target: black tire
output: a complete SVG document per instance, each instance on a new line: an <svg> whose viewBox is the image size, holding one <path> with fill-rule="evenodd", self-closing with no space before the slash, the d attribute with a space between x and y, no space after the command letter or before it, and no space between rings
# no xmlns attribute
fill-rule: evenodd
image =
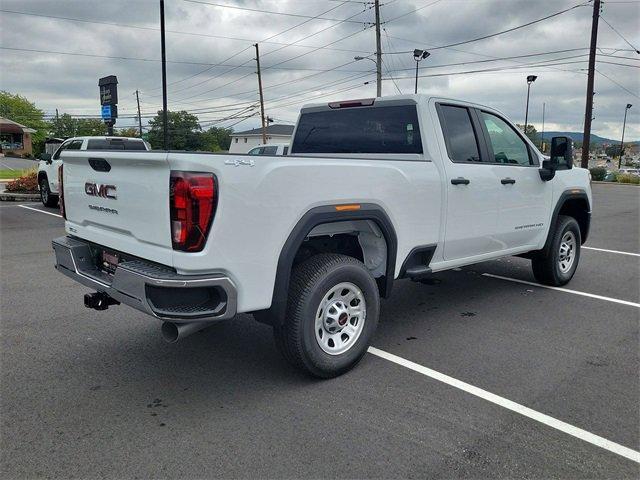
<svg viewBox="0 0 640 480"><path fill-rule="evenodd" d="M44 206L49 207L56 207L58 203L58 196L51 193L48 184L48 180L45 174L40 178L39 183L40 197L42 202Z"/></svg>
<svg viewBox="0 0 640 480"><path fill-rule="evenodd" d="M567 284L572 278L578 266L580 255L581 238L579 225L573 217L565 216L559 216L554 230L551 234L552 236L550 247L546 254L540 253L532 258L532 267L534 276L539 283L552 286L561 286ZM560 261L567 256L561 256L561 248L563 245L563 239L573 236L574 244L572 250L573 256L569 266L565 261L564 267Z"/></svg>
<svg viewBox="0 0 640 480"><path fill-rule="evenodd" d="M318 254L294 267L291 278L286 315L283 324L274 327L275 344L288 362L320 378L330 378L338 376L353 368L364 356L376 330L379 316L379 294L376 281L363 263L352 257L336 254ZM342 283L349 283L358 288L364 300L365 312L359 332L347 350L338 354L330 354L325 352L316 337L316 317L321 305L328 293ZM350 316L348 322L352 321Z"/></svg>

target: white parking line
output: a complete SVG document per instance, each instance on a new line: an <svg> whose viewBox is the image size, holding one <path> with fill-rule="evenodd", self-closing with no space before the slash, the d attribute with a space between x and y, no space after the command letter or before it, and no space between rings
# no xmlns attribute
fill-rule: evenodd
<svg viewBox="0 0 640 480"><path fill-rule="evenodd" d="M548 426L582 440L638 463L640 463L640 452L634 450L559 420L502 397L449 376L400 357L373 347L369 347L368 352L376 356L461 390Z"/></svg>
<svg viewBox="0 0 640 480"><path fill-rule="evenodd" d="M35 208L24 205L18 205L19 207L30 210L45 214L61 218L63 217L61 215Z"/></svg>
<svg viewBox="0 0 640 480"><path fill-rule="evenodd" d="M596 251L626 255L640 257L640 254L638 253L627 252L598 248L582 246L581 249L591 250Z"/></svg>
<svg viewBox="0 0 640 480"><path fill-rule="evenodd" d="M611 302L630 306L640 308L640 303L637 303L619 299L583 292L559 287L549 286L527 281L508 277L505 277L488 273L484 273L481 275L488 277L519 283L532 286L564 292Z"/></svg>

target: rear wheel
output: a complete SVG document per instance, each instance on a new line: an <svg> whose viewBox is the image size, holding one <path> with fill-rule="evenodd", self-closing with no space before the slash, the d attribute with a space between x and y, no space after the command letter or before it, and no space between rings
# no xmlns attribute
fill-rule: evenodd
<svg viewBox="0 0 640 480"><path fill-rule="evenodd" d="M355 258L336 254L320 254L312 257L294 268L291 280L286 317L282 325L274 327L276 345L290 363L318 377L329 378L342 374L354 367L365 354L377 326L379 311L379 294L375 280L364 264Z"/></svg>
<svg viewBox="0 0 640 480"><path fill-rule="evenodd" d="M564 285L570 281L576 271L580 256L581 235L578 223L573 217L565 216L559 216L548 253L545 255L540 254L532 259L532 267L534 275L537 281L543 284L554 286L560 286Z"/></svg>
<svg viewBox="0 0 640 480"><path fill-rule="evenodd" d="M58 201L58 197L52 194L49 188L48 183L47 177L43 176L40 180L40 194L41 200L44 206L49 207L53 207L57 206Z"/></svg>

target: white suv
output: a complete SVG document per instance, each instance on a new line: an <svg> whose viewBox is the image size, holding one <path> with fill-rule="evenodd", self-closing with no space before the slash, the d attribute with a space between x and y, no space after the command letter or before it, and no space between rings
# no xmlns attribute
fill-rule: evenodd
<svg viewBox="0 0 640 480"><path fill-rule="evenodd" d="M58 187L58 169L63 161L59 157L64 150L82 150L86 151L117 150L141 150L146 151L151 150L150 144L139 138L119 137L105 137L87 136L69 138L63 142L53 155L46 153L41 155L38 167L38 182L42 204L48 207L54 207L57 205L59 196Z"/></svg>

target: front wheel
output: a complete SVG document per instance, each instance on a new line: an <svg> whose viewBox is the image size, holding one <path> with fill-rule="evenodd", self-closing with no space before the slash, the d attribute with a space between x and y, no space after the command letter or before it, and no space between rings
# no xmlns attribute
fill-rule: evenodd
<svg viewBox="0 0 640 480"><path fill-rule="evenodd" d="M570 281L574 274L577 268L580 256L581 236L579 226L577 222L573 217L559 215L548 252L545 256L541 254L532 259L532 267L534 275L537 281L545 285L558 286L564 285Z"/></svg>
<svg viewBox="0 0 640 480"><path fill-rule="evenodd" d="M40 194L41 200L44 206L49 207L55 207L58 202L58 197L52 194L49 188L48 182L46 177L42 177L40 180Z"/></svg>
<svg viewBox="0 0 640 480"><path fill-rule="evenodd" d="M343 374L355 366L365 354L376 329L379 315L379 295L376 281L363 263L352 257L336 254L320 254L312 257L294 268L290 285L286 317L281 325L274 327L274 333L277 346L287 360L294 365L320 378L330 378Z"/></svg>

